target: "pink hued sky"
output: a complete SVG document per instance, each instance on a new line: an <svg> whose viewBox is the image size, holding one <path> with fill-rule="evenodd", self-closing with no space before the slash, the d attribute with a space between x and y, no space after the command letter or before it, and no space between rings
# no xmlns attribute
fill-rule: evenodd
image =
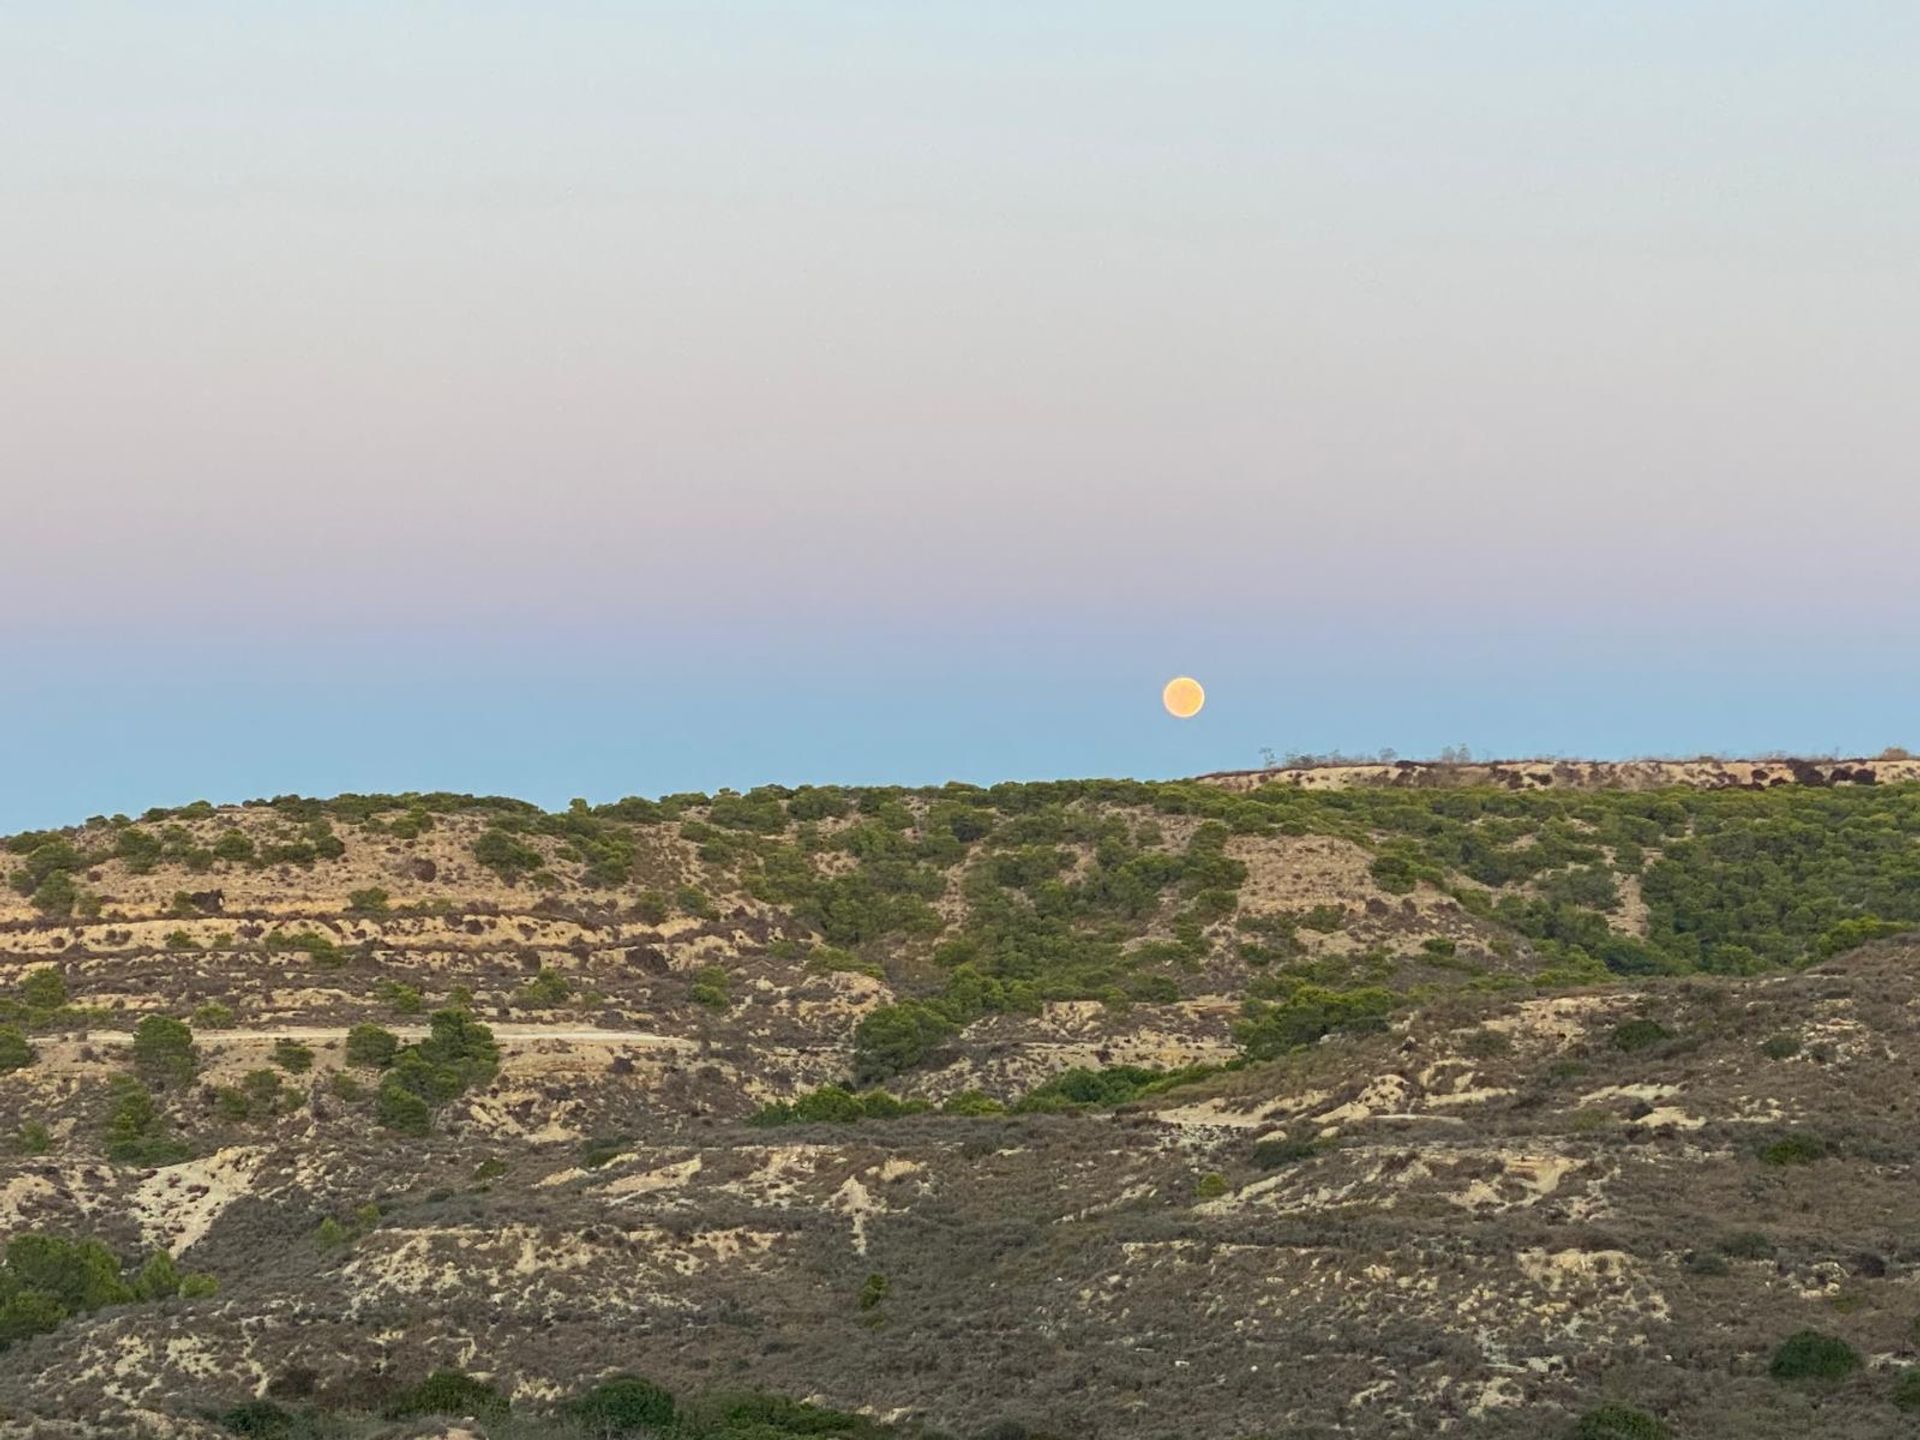
<svg viewBox="0 0 1920 1440"><path fill-rule="evenodd" d="M0 716L0 830L205 796L443 787L565 798L779 781L1181 773L1258 764L1260 747L1626 754L1915 743L1920 332L1920 15L1901 6L1253 4L586 6L101 5L79 1L10 15L0 62ZM1208 684L1208 710L1185 724L1160 712L1159 684L1184 671Z"/></svg>

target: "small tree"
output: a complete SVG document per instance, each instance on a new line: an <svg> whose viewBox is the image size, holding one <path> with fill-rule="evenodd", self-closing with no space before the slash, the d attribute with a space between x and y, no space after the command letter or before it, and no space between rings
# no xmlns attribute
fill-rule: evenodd
<svg viewBox="0 0 1920 1440"><path fill-rule="evenodd" d="M136 1068L149 1080L184 1086L191 1082L197 1068L197 1057L190 1028L186 1023L170 1016L150 1015L140 1021L134 1032L133 1051Z"/></svg>
<svg viewBox="0 0 1920 1440"><path fill-rule="evenodd" d="M373 1023L363 1023L352 1028L346 1038L345 1052L348 1063L366 1068L381 1069L391 1065L399 1046L398 1036Z"/></svg>
<svg viewBox="0 0 1920 1440"><path fill-rule="evenodd" d="M33 1062L36 1053L19 1028L9 1025L0 1026L0 1073L7 1073L24 1068Z"/></svg>
<svg viewBox="0 0 1920 1440"><path fill-rule="evenodd" d="M568 1415L585 1426L591 1434L610 1436L643 1433L671 1425L675 1418L675 1403L671 1393L654 1383L633 1375L616 1375L600 1382L567 1405Z"/></svg>
<svg viewBox="0 0 1920 1440"><path fill-rule="evenodd" d="M49 966L30 971L19 983L20 998L28 1007L38 1010L54 1010L66 1005L68 998L68 990L62 973L56 968Z"/></svg>
<svg viewBox="0 0 1920 1440"><path fill-rule="evenodd" d="M1769 1367L1769 1373L1775 1380L1785 1382L1831 1382L1840 1380L1860 1368L1863 1362L1859 1352L1843 1340L1812 1330L1803 1330L1792 1335L1777 1348Z"/></svg>

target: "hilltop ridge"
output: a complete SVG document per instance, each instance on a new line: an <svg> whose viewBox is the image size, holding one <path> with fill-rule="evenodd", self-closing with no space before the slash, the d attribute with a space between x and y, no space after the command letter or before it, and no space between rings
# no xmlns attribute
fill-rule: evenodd
<svg viewBox="0 0 1920 1440"><path fill-rule="evenodd" d="M1920 782L1920 760L1896 746L1877 756L1851 759L1778 756L1750 759L1705 756L1685 760L1656 758L1614 761L1566 759L1496 760L1355 760L1278 764L1255 769L1211 772L1195 777L1197 781L1241 792L1272 783L1310 789L1341 789L1366 786L1421 788L1490 786L1509 790L1578 789L1643 791L1672 787L1712 789L1765 789L1784 785L1821 786Z"/></svg>

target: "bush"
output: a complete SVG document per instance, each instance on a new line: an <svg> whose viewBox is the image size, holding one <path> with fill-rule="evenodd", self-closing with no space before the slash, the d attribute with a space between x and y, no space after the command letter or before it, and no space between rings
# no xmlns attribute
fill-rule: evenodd
<svg viewBox="0 0 1920 1440"><path fill-rule="evenodd" d="M165 1166L190 1157L191 1151L185 1144L171 1137L150 1091L134 1077L121 1075L111 1081L115 1098L104 1131L106 1153L113 1161L146 1166Z"/></svg>
<svg viewBox="0 0 1920 1440"><path fill-rule="evenodd" d="M1716 1248L1724 1255L1737 1259L1762 1260L1772 1258L1775 1250L1773 1242L1764 1233L1756 1231L1730 1232L1719 1241Z"/></svg>
<svg viewBox="0 0 1920 1440"><path fill-rule="evenodd" d="M1670 1440L1672 1432L1663 1422L1646 1412L1620 1404L1606 1404L1588 1411L1577 1420L1569 1432L1569 1440Z"/></svg>
<svg viewBox="0 0 1920 1440"><path fill-rule="evenodd" d="M1760 1047L1763 1054L1772 1060L1786 1060L1800 1053L1802 1047L1801 1042L1796 1036L1782 1033L1771 1036L1764 1041Z"/></svg>
<svg viewBox="0 0 1920 1440"><path fill-rule="evenodd" d="M0 1073L8 1073L22 1069L33 1062L36 1052L18 1027L10 1025L0 1025Z"/></svg>
<svg viewBox="0 0 1920 1440"><path fill-rule="evenodd" d="M1387 989L1368 987L1344 991L1302 984L1284 1001L1274 1004L1253 1000L1246 1002L1242 1018L1234 1026L1235 1038L1250 1059L1266 1061L1337 1031L1361 1031L1383 1029L1395 999Z"/></svg>
<svg viewBox="0 0 1920 1440"><path fill-rule="evenodd" d="M1758 1155L1762 1163L1775 1166L1787 1166L1811 1164L1829 1155L1829 1147L1822 1138L1807 1132L1789 1132L1778 1139L1762 1147Z"/></svg>
<svg viewBox="0 0 1920 1440"><path fill-rule="evenodd" d="M855 1030L855 1079L863 1084L885 1079L921 1065L939 1047L958 1033L958 1027L942 1013L922 1002L908 1001L876 1008L863 1018Z"/></svg>
<svg viewBox="0 0 1920 1440"><path fill-rule="evenodd" d="M306 1073L313 1067L314 1053L310 1047L293 1039L283 1037L277 1041L271 1055L272 1063L292 1074Z"/></svg>
<svg viewBox="0 0 1920 1440"><path fill-rule="evenodd" d="M707 921L718 919L718 913L705 892L695 886L687 885L678 888L675 893L675 904L685 914L692 918Z"/></svg>
<svg viewBox="0 0 1920 1440"><path fill-rule="evenodd" d="M383 980L375 985L375 996L397 1013L405 1015L419 1014L424 1007L423 997L417 988L397 981Z"/></svg>
<svg viewBox="0 0 1920 1440"><path fill-rule="evenodd" d="M1273 1170L1311 1158L1320 1148L1313 1140L1303 1137L1278 1137L1260 1141L1254 1144L1248 1154L1249 1163L1261 1170Z"/></svg>
<svg viewBox="0 0 1920 1440"><path fill-rule="evenodd" d="M1634 1053L1651 1047L1672 1038L1671 1032L1657 1022L1646 1018L1634 1018L1616 1024L1610 1033L1609 1042L1614 1049L1627 1053Z"/></svg>
<svg viewBox="0 0 1920 1440"><path fill-rule="evenodd" d="M976 1117L1005 1114L1007 1108L1002 1102L980 1090L970 1089L951 1096L941 1107L942 1112L949 1115L968 1117Z"/></svg>
<svg viewBox="0 0 1920 1440"><path fill-rule="evenodd" d="M230 1432L254 1440L294 1440L295 1415L270 1400L252 1400L221 1413L217 1423Z"/></svg>
<svg viewBox="0 0 1920 1440"><path fill-rule="evenodd" d="M1228 1186L1224 1176L1216 1172L1210 1172L1201 1176L1195 1183L1194 1192L1196 1198L1204 1201L1220 1198L1228 1192Z"/></svg>
<svg viewBox="0 0 1920 1440"><path fill-rule="evenodd" d="M507 1413L508 1404L494 1386L457 1371L437 1371L387 1405L385 1418L400 1419L431 1415L468 1416L501 1416Z"/></svg>
<svg viewBox="0 0 1920 1440"><path fill-rule="evenodd" d="M221 1429L256 1440L294 1440L293 1414L268 1400L250 1400L221 1413L219 1423Z"/></svg>
<svg viewBox="0 0 1920 1440"><path fill-rule="evenodd" d="M442 1009L432 1016L429 1035L418 1043L401 1048L396 1053L376 1099L376 1116L383 1125L408 1133L422 1134L430 1127L432 1111L472 1087L492 1079L498 1070L499 1051L490 1029L459 1009Z"/></svg>
<svg viewBox="0 0 1920 1440"><path fill-rule="evenodd" d="M12 1147L16 1153L29 1156L44 1155L52 1149L52 1137L46 1125L37 1121L27 1121L22 1124L14 1137Z"/></svg>
<svg viewBox="0 0 1920 1440"><path fill-rule="evenodd" d="M191 1024L207 1029L223 1029L232 1025L235 1015L231 1007L219 1001L208 1001L197 1007L191 1017Z"/></svg>
<svg viewBox="0 0 1920 1440"><path fill-rule="evenodd" d="M632 1375L616 1375L598 1383L566 1405L566 1413L596 1435L623 1435L671 1425L675 1418L675 1402L670 1392L651 1382Z"/></svg>
<svg viewBox="0 0 1920 1440"><path fill-rule="evenodd" d="M1920 1367L1910 1367L1902 1370L1891 1391L1890 1399L1895 1406L1904 1411L1920 1410Z"/></svg>
<svg viewBox="0 0 1920 1440"><path fill-rule="evenodd" d="M353 914L370 917L385 917L391 913L390 894L377 886L351 891L348 898L348 909Z"/></svg>
<svg viewBox="0 0 1920 1440"><path fill-rule="evenodd" d="M392 1077L383 1082L377 1094L375 1110L376 1118L383 1127L407 1134L424 1135L431 1129L432 1108L423 1097Z"/></svg>
<svg viewBox="0 0 1920 1440"><path fill-rule="evenodd" d="M137 1298L144 1300L158 1300L177 1296L183 1278L170 1254L164 1251L156 1251L143 1265L135 1277L132 1287Z"/></svg>
<svg viewBox="0 0 1920 1440"><path fill-rule="evenodd" d="M18 984L20 998L30 1008L40 1010L57 1010L68 1002L69 994L63 975L58 969L48 966L29 971Z"/></svg>
<svg viewBox="0 0 1920 1440"><path fill-rule="evenodd" d="M473 844L473 853L478 862L510 883L516 883L523 877L541 868L545 862L541 853L504 829L494 827L484 831Z"/></svg>
<svg viewBox="0 0 1920 1440"><path fill-rule="evenodd" d="M373 1023L363 1023L350 1028L345 1043L345 1056L349 1064L374 1069L383 1069L391 1064L399 1048L398 1036Z"/></svg>
<svg viewBox="0 0 1920 1440"><path fill-rule="evenodd" d="M689 991L689 997L693 1002L717 1011L724 1011L732 1005L729 975L724 968L717 966L706 966L697 971Z"/></svg>
<svg viewBox="0 0 1920 1440"><path fill-rule="evenodd" d="M1776 1349L1769 1367L1770 1377L1781 1382L1829 1382L1841 1379L1861 1367L1863 1361L1858 1352L1846 1341L1812 1330L1803 1330L1791 1336Z"/></svg>
<svg viewBox="0 0 1920 1440"><path fill-rule="evenodd" d="M548 1009L566 1005L573 997L573 987L563 974L549 967L542 966L533 979L520 989L515 996L516 1003L527 1008Z"/></svg>
<svg viewBox="0 0 1920 1440"><path fill-rule="evenodd" d="M184 1086L191 1082L197 1068L197 1057L190 1027L184 1022L170 1016L150 1015L141 1020L135 1029L132 1049L136 1068L149 1080Z"/></svg>

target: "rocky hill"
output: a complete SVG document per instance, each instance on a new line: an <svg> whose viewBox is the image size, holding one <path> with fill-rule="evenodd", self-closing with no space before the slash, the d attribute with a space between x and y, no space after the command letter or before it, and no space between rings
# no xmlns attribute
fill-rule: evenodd
<svg viewBox="0 0 1920 1440"><path fill-rule="evenodd" d="M1101 1437L1464 1436L1897 1436L1920 1424L1915 1080L1920 1071L1920 964L1897 935L1920 924L1920 784L1884 761L1695 784L1513 783L1498 766L1416 783L1313 785L1273 777L671 796L548 813L515 801L436 794L193 806L11 838L0 905L0 1435L278 1436L663 1434L760 1440L791 1434Z"/></svg>

